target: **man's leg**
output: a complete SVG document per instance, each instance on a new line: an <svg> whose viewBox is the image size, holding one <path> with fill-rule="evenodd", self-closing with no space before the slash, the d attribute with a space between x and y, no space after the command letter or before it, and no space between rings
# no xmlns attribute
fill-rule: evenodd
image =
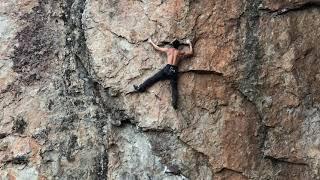
<svg viewBox="0 0 320 180"><path fill-rule="evenodd" d="M140 85L138 87L136 86L135 85L135 89L140 92L143 92L157 82L161 80L164 80L166 76L165 75L163 71L164 70L160 70L159 72L155 74L151 77L146 80Z"/></svg>
<svg viewBox="0 0 320 180"><path fill-rule="evenodd" d="M178 97L178 91L177 86L178 76L176 75L170 79L170 82L172 90L172 105L174 109L177 109Z"/></svg>

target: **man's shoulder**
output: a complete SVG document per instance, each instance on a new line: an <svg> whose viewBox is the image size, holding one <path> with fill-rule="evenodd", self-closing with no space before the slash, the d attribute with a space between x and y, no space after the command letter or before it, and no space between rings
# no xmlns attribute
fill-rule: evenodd
<svg viewBox="0 0 320 180"><path fill-rule="evenodd" d="M167 48L167 52L169 53L173 53L174 52L174 48Z"/></svg>

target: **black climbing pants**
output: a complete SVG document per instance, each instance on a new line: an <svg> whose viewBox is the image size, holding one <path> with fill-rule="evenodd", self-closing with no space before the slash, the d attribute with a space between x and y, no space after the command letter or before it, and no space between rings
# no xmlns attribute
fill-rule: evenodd
<svg viewBox="0 0 320 180"><path fill-rule="evenodd" d="M143 83L139 86L139 91L142 92L143 92L157 82L163 80L170 80L170 82L172 90L172 104L174 108L177 108L178 94L177 84L178 76L178 67L173 65L167 64L164 68L157 73L153 75L153 76L149 78Z"/></svg>

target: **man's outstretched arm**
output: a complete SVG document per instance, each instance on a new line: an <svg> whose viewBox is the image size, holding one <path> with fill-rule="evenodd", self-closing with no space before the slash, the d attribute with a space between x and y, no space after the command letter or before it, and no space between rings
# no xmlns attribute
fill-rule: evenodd
<svg viewBox="0 0 320 180"><path fill-rule="evenodd" d="M154 42L150 39L147 41L150 42L155 49L162 52L167 52L168 48L162 48L153 43Z"/></svg>
<svg viewBox="0 0 320 180"><path fill-rule="evenodd" d="M189 45L189 50L187 51L180 51L180 56L187 57L194 55L193 54L193 48L191 43L190 40L187 40L187 42Z"/></svg>

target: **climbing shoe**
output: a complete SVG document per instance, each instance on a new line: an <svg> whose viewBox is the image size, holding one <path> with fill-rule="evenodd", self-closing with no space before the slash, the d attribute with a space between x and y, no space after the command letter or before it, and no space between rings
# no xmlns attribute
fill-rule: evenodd
<svg viewBox="0 0 320 180"><path fill-rule="evenodd" d="M174 103L173 101L172 106L175 110L177 110L177 103Z"/></svg>
<svg viewBox="0 0 320 180"><path fill-rule="evenodd" d="M142 92L140 87L137 85L133 85L135 92Z"/></svg>

